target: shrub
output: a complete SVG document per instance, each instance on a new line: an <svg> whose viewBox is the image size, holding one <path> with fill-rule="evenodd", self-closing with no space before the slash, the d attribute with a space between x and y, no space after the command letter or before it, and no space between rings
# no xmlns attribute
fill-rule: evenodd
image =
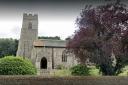
<svg viewBox="0 0 128 85"><path fill-rule="evenodd" d="M33 65L28 59L24 59L21 57L7 56L8 57L1 58L0 61L0 75L32 75L36 74L36 69Z"/></svg>
<svg viewBox="0 0 128 85"><path fill-rule="evenodd" d="M77 65L71 68L71 74L75 76L86 76L90 75L89 72L89 68L85 65Z"/></svg>

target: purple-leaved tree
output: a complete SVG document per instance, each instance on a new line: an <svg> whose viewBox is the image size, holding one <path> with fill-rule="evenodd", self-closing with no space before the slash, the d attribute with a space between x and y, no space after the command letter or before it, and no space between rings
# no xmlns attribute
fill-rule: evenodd
<svg viewBox="0 0 128 85"><path fill-rule="evenodd" d="M110 3L105 5L101 5L96 7L88 6L85 7L80 14L80 18L79 16L76 21L79 28L75 33L73 37L73 38L70 39L68 44L67 45L68 49L72 50L75 54L77 58L79 58L81 63L84 64L87 59L99 66L104 75L114 75L119 73L121 68L126 64L126 61L128 61L128 9L126 6L126 5L120 3L120 0L117 0L116 3ZM117 64L113 65L113 58L115 58Z"/></svg>

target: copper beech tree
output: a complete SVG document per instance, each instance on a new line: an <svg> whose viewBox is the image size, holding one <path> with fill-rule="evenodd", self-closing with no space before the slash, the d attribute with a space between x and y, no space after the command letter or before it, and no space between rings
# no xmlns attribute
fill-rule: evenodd
<svg viewBox="0 0 128 85"><path fill-rule="evenodd" d="M104 75L114 75L120 72L120 70L124 65L128 59L128 10L126 6L127 5L121 4L119 0L117 0L116 3L110 3L105 5L101 5L96 7L90 6L86 6L82 11L80 14L80 17L77 18L76 22L79 28L75 33L74 35L69 41L68 46L67 44L68 49L72 50L75 54L78 59L79 57L80 62L85 65L85 61L88 59L92 62L99 66ZM115 61L116 61L116 63L112 63Z"/></svg>

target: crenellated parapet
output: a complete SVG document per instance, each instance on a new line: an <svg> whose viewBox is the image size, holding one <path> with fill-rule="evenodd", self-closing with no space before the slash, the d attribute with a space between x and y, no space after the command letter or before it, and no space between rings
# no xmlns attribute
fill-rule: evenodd
<svg viewBox="0 0 128 85"><path fill-rule="evenodd" d="M24 19L37 19L38 17L38 15L36 14L30 14L24 13L23 16Z"/></svg>

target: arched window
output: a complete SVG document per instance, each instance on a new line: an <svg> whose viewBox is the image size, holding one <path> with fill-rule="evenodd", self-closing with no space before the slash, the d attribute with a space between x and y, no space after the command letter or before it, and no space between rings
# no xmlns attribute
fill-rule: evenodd
<svg viewBox="0 0 128 85"><path fill-rule="evenodd" d="M41 60L40 67L42 69L47 69L47 60L44 56Z"/></svg>
<svg viewBox="0 0 128 85"><path fill-rule="evenodd" d="M28 29L32 29L32 22L29 22L28 27Z"/></svg>
<svg viewBox="0 0 128 85"><path fill-rule="evenodd" d="M62 62L67 62L68 53L70 53L66 50L65 49L62 53Z"/></svg>

